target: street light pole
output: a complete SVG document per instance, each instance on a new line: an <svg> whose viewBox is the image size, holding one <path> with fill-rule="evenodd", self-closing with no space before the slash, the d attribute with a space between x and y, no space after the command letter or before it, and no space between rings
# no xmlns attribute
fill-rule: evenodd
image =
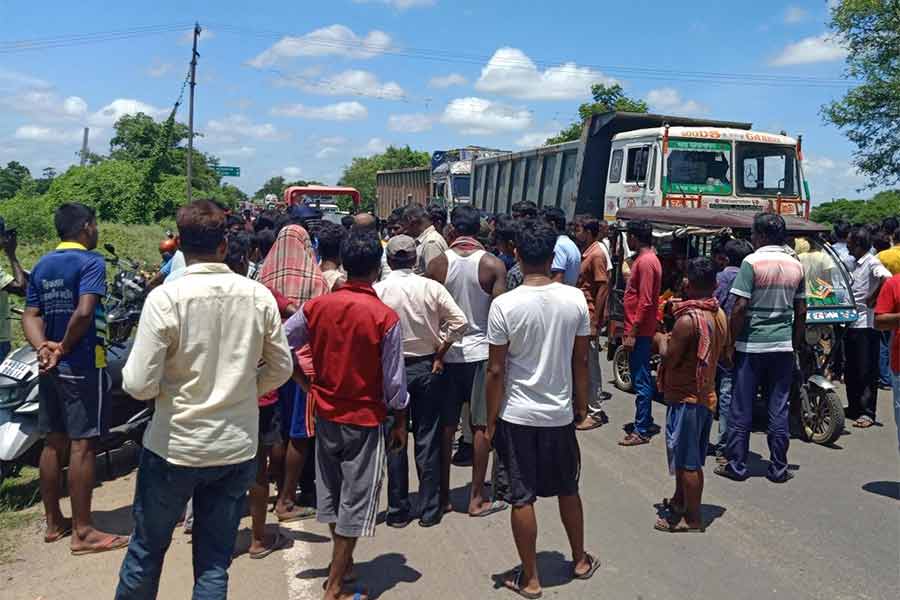
<svg viewBox="0 0 900 600"><path fill-rule="evenodd" d="M189 128L187 161L186 171L187 179L187 186L186 197L189 204L192 200L192 169L194 126L194 94L196 82L196 69L198 54L197 49L198 39L202 30L196 21L193 33L193 44L190 75L189 108L189 120L188 124Z"/></svg>

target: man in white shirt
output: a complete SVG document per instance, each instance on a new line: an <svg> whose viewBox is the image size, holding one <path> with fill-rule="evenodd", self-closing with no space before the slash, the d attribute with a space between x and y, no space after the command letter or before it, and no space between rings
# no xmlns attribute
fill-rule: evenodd
<svg viewBox="0 0 900 600"><path fill-rule="evenodd" d="M406 235L392 237L387 246L387 256L392 271L386 278L373 286L380 299L399 315L403 336L403 349L416 464L419 481L419 525L428 527L438 524L443 516L440 498L441 456L441 412L443 397L441 376L444 369L444 356L453 343L461 339L468 323L465 315L443 285L412 272L417 259L415 240ZM388 454L388 504L387 525L400 528L411 522L408 483L409 469L407 451L403 449Z"/></svg>
<svg viewBox="0 0 900 600"><path fill-rule="evenodd" d="M844 373L848 404L846 414L856 428L867 428L875 423L879 372L880 334L875 328L873 309L882 285L892 275L878 258L870 253L871 239L869 232L862 227L851 231L848 242L848 249L854 262L851 274L854 299L859 316L857 321L849 325L844 338L846 365Z"/></svg>
<svg viewBox="0 0 900 600"><path fill-rule="evenodd" d="M580 456L574 423L586 417L589 389L588 352L591 332L587 302L579 289L552 281L550 273L557 233L552 227L542 224L522 228L517 241L516 254L524 276L523 285L495 299L490 310L487 335L490 351L487 374L488 438L493 441L509 479L508 499L512 505L512 531L522 564L503 583L526 598L538 598L541 594L536 555L537 523L533 504L538 497L558 496L559 510L573 553L573 578L590 579L601 563L584 550L583 508L579 494Z"/></svg>
<svg viewBox="0 0 900 600"><path fill-rule="evenodd" d="M182 207L176 217L187 266L182 277L152 291L146 299L130 357L123 371L123 389L136 400L155 400L155 414L146 432L140 460L134 504L135 530L120 572L116 599L156 598L164 555L186 502L194 497L194 597L226 597L228 574L244 497L255 476L259 413L257 398L284 383L292 373L292 359L273 295L261 284L236 274L224 264L226 220L224 212L216 204L203 200Z"/></svg>

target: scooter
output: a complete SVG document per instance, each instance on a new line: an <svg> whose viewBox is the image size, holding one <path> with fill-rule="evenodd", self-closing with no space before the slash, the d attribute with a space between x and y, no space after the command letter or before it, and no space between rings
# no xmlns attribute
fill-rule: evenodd
<svg viewBox="0 0 900 600"><path fill-rule="evenodd" d="M104 301L109 308L107 319L110 335L107 344L107 382L112 405L109 430L98 442L98 453L114 450L129 440L139 443L154 411L151 404L130 398L122 389L122 371L132 348L131 332L138 321L146 287L146 280L140 275L126 268L134 264L117 257L112 246L107 244L106 249L113 256L112 264L118 268L110 293ZM39 380L37 354L29 344L13 351L0 365L0 480L17 475L23 465L37 466L42 446L42 436L38 430Z"/></svg>

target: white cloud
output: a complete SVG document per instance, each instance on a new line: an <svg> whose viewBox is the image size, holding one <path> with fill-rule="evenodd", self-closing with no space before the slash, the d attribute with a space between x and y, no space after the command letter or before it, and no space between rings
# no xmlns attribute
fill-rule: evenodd
<svg viewBox="0 0 900 600"><path fill-rule="evenodd" d="M465 85L467 83L467 79L463 76L457 73L451 73L444 76L436 76L430 79L429 86L433 88L444 89L449 87Z"/></svg>
<svg viewBox="0 0 900 600"><path fill-rule="evenodd" d="M794 5L790 5L785 9L784 19L784 23L789 24L796 24L805 21L809 15L806 9Z"/></svg>
<svg viewBox="0 0 900 600"><path fill-rule="evenodd" d="M431 129L433 121L431 116L421 113L413 113L411 114L402 114L390 115L388 119L388 128L392 131L400 132L417 133L426 131Z"/></svg>
<svg viewBox="0 0 900 600"><path fill-rule="evenodd" d="M481 71L481 75L475 85L476 90L525 99L552 100L584 98L589 95L591 85L596 83L611 84L616 81L591 68L578 66L573 61L540 71L532 60L522 51L516 48L504 47L497 50Z"/></svg>
<svg viewBox="0 0 900 600"><path fill-rule="evenodd" d="M198 40L198 44L212 39L216 36L213 31L206 28L201 28L201 32ZM179 42L182 44L192 44L193 38L193 27L189 30L184 32L179 38Z"/></svg>
<svg viewBox="0 0 900 600"><path fill-rule="evenodd" d="M318 159L325 159L329 157L339 153L340 151L337 147L327 146L320 149L314 156Z"/></svg>
<svg viewBox="0 0 900 600"><path fill-rule="evenodd" d="M7 87L47 88L54 87L49 82L26 74L0 67L0 89Z"/></svg>
<svg viewBox="0 0 900 600"><path fill-rule="evenodd" d="M31 115L41 121L48 121L83 118L88 110L87 103L81 98L76 96L70 96L66 98L62 98L54 92L41 89L32 89L15 94L9 97L0 99L0 105L16 112Z"/></svg>
<svg viewBox="0 0 900 600"><path fill-rule="evenodd" d="M383 31L373 30L361 38L345 25L334 24L328 27L318 29L301 36L286 36L248 62L252 66L259 68L268 67L286 58L302 57L340 56L347 58L368 59L383 53L391 47L391 37Z"/></svg>
<svg viewBox="0 0 900 600"><path fill-rule="evenodd" d="M462 133L469 134L482 135L503 132L517 131L528 128L531 123L531 112L521 107L511 107L488 100L475 97L467 97L452 100L446 107L441 118L441 122L459 128Z"/></svg>
<svg viewBox="0 0 900 600"><path fill-rule="evenodd" d="M846 46L838 39L827 32L820 35L808 37L785 47L777 57L772 60L770 64L774 66L785 66L842 60L847 54Z"/></svg>
<svg viewBox="0 0 900 600"><path fill-rule="evenodd" d="M365 148L366 152L370 155L384 152L387 149L388 145L383 139L376 137L372 137L367 143Z"/></svg>
<svg viewBox="0 0 900 600"><path fill-rule="evenodd" d="M708 112L708 108L693 100L687 100L682 98L677 90L669 87L651 90L647 95L647 102L654 111L681 116L701 115Z"/></svg>
<svg viewBox="0 0 900 600"><path fill-rule="evenodd" d="M173 65L170 63L166 63L155 61L147 68L146 73L153 78L160 78L170 73L173 69Z"/></svg>
<svg viewBox="0 0 900 600"><path fill-rule="evenodd" d="M436 5L436 0L354 0L354 3L361 4L377 3L386 5L397 10L401 11L417 7L430 7Z"/></svg>
<svg viewBox="0 0 900 600"><path fill-rule="evenodd" d="M290 166L283 168L282 173L285 177L294 179L300 177L302 173L301 169L299 167Z"/></svg>
<svg viewBox="0 0 900 600"><path fill-rule="evenodd" d="M534 133L530 133L520 136L515 142L516 146L520 148L531 148L544 146L547 139L555 135L558 132L536 132Z"/></svg>
<svg viewBox="0 0 900 600"><path fill-rule="evenodd" d="M89 121L90 125L111 127L120 118L125 115L132 115L140 112L156 118L162 117L166 113L165 109L161 109L137 100L120 98L113 101L91 115Z"/></svg>
<svg viewBox="0 0 900 600"><path fill-rule="evenodd" d="M286 77L276 80L277 84L295 87L310 93L338 96L345 95L359 95L391 100L400 100L405 98L406 94L402 87L395 82L381 82L376 75L368 71L355 69L344 71L332 76L313 81L307 79Z"/></svg>
<svg viewBox="0 0 900 600"><path fill-rule="evenodd" d="M214 154L223 157L229 157L248 158L253 156L257 153L255 147L243 146L237 147L223 149Z"/></svg>
<svg viewBox="0 0 900 600"><path fill-rule="evenodd" d="M228 137L239 136L262 140L275 140L284 139L286 136L270 123L254 123L244 115L239 115L235 114L216 120L210 120L207 124L207 130L215 136L223 136Z"/></svg>
<svg viewBox="0 0 900 600"><path fill-rule="evenodd" d="M321 106L309 106L301 104L284 105L273 108L271 112L274 116L295 117L318 120L346 121L353 120L362 120L367 118L368 112L365 106L355 101L350 101Z"/></svg>
<svg viewBox="0 0 900 600"><path fill-rule="evenodd" d="M17 128L14 134L15 139L49 143L62 142L67 143L81 141L83 133L80 129L67 130L33 125L25 125Z"/></svg>
<svg viewBox="0 0 900 600"><path fill-rule="evenodd" d="M858 171L850 161L823 156L807 155L804 159L803 164L804 174L809 180L812 199L816 205L820 202L838 198L858 198L867 194L857 191L869 184L869 179Z"/></svg>
<svg viewBox="0 0 900 600"><path fill-rule="evenodd" d="M324 136L326 137L315 138L313 139L314 143L324 146L342 146L348 144L348 139L342 136Z"/></svg>

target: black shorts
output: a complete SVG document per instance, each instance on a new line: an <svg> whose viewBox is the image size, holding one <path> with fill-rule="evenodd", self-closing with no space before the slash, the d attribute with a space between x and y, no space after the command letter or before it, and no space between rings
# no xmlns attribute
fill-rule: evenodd
<svg viewBox="0 0 900 600"><path fill-rule="evenodd" d="M534 503L537 497L571 496L577 494L580 475L580 451L576 437L574 424L558 427L536 427L513 424L502 420L497 421L494 446L509 480L509 491L505 494L508 502L517 507Z"/></svg>
<svg viewBox="0 0 900 600"><path fill-rule="evenodd" d="M100 437L108 432L110 412L110 381L105 369L73 369L67 365L60 364L51 372L41 375L39 379L39 408L38 425L40 433L64 433L71 439L86 439Z"/></svg>
<svg viewBox="0 0 900 600"><path fill-rule="evenodd" d="M282 441L281 420L281 414L279 401L269 405L259 407L259 431L258 433L260 445L267 447L274 446Z"/></svg>
<svg viewBox="0 0 900 600"><path fill-rule="evenodd" d="M442 389L443 396L441 404L441 422L444 427L456 427L459 423L462 405L471 401L474 381L480 362L470 363L444 363L444 370L439 383L436 387Z"/></svg>

